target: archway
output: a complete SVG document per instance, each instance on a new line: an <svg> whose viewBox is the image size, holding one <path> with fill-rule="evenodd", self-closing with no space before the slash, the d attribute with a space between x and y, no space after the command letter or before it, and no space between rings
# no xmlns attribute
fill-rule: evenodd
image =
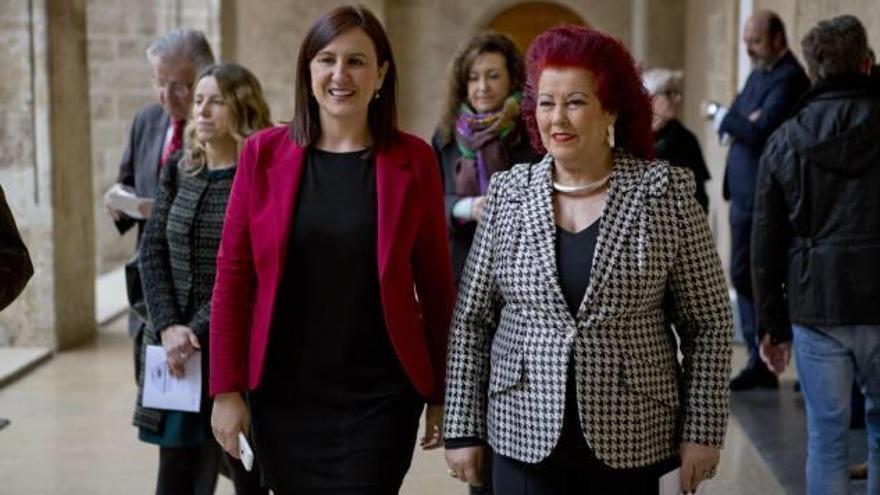
<svg viewBox="0 0 880 495"><path fill-rule="evenodd" d="M498 13L488 24L487 27L510 37L516 44L520 50L524 53L534 38L539 34L549 28L564 23L587 26L587 22L576 13L567 7L551 2L534 1L517 4Z"/></svg>

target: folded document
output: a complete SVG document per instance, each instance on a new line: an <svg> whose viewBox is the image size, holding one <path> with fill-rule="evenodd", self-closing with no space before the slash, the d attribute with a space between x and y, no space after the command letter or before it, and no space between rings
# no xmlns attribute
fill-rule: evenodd
<svg viewBox="0 0 880 495"><path fill-rule="evenodd" d="M144 407L191 412L199 412L201 399L201 359L200 352L196 352L188 358L185 364L185 371L183 377L179 378L172 376L168 368L165 351L161 346L151 346L146 347L146 355L142 403Z"/></svg>

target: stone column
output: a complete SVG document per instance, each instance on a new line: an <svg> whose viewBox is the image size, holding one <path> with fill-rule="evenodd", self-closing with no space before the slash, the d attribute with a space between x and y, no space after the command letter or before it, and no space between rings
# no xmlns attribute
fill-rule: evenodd
<svg viewBox="0 0 880 495"><path fill-rule="evenodd" d="M60 349L71 347L92 337L96 330L94 285L95 275L95 263L94 218L91 206L91 154L89 82L87 59L86 0L71 0L64 2L47 1L45 5L48 23L45 67L48 96L47 122L49 155L52 186L51 194L52 234L53 251L52 262L56 347Z"/></svg>
<svg viewBox="0 0 880 495"><path fill-rule="evenodd" d="M8 161L0 157L0 178L35 265L35 276L19 300L0 315L0 345L39 346L61 349L73 346L91 338L95 332L94 289L95 274L93 213L91 199L90 108L86 52L85 0L61 2L35 0L31 2L4 2L0 14L4 22L0 25L11 50L0 50L0 63L12 69L0 92L0 102L8 111L11 125L0 133L0 156L10 156Z"/></svg>

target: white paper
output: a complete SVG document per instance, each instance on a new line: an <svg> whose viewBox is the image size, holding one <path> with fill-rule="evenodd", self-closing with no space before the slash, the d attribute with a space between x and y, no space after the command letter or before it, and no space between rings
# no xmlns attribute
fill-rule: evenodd
<svg viewBox="0 0 880 495"><path fill-rule="evenodd" d="M144 382L142 402L143 406L151 408L183 411L190 412L199 412L201 399L201 361L200 352L196 352L189 357L185 364L184 376L180 378L173 377L168 368L164 349L160 346L151 346L146 347L146 356Z"/></svg>
<svg viewBox="0 0 880 495"><path fill-rule="evenodd" d="M149 198L138 197L131 187L115 183L105 194L106 201L112 209L121 211L131 218L138 219L145 219L140 209L142 205L148 205L152 207L153 199Z"/></svg>
<svg viewBox="0 0 880 495"><path fill-rule="evenodd" d="M659 480L659 495L681 495L680 468L676 468L662 476Z"/></svg>

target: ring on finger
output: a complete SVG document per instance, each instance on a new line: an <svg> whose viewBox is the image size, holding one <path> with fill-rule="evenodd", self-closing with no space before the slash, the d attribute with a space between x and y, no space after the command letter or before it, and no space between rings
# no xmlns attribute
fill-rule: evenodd
<svg viewBox="0 0 880 495"><path fill-rule="evenodd" d="M455 470L450 468L450 469L447 470L448 475L454 478L457 478L457 474L456 474Z"/></svg>

